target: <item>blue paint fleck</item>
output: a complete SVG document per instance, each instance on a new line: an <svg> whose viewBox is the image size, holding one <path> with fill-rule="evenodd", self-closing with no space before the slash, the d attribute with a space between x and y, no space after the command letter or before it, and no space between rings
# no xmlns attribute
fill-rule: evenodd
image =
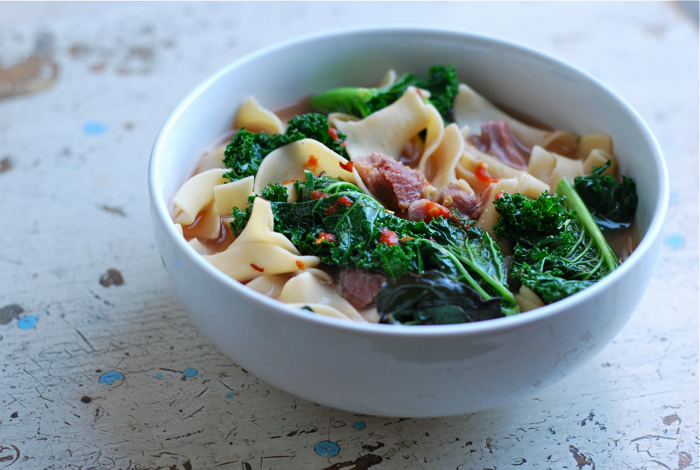
<svg viewBox="0 0 700 470"><path fill-rule="evenodd" d="M356 421L353 425L353 427L357 430L361 430L365 429L366 425L366 423L362 421Z"/></svg>
<svg viewBox="0 0 700 470"><path fill-rule="evenodd" d="M329 457L334 457L339 453L340 449L338 445L332 442L328 441L323 441L316 444L315 449L316 453L320 456L326 455Z"/></svg>
<svg viewBox="0 0 700 470"><path fill-rule="evenodd" d="M108 130L108 126L100 122L96 121L89 121L84 124L83 129L86 134L93 135L99 135L103 134Z"/></svg>
<svg viewBox="0 0 700 470"><path fill-rule="evenodd" d="M200 374L200 377L204 377L204 374Z"/></svg>
<svg viewBox="0 0 700 470"><path fill-rule="evenodd" d="M120 373L111 371L113 372L109 372L105 373L100 377L99 382L102 383L106 383L112 386L114 382L120 380L124 380L124 376Z"/></svg>
<svg viewBox="0 0 700 470"><path fill-rule="evenodd" d="M685 243L685 239L682 235L674 234L668 236L664 238L664 244L672 248L677 249L682 247Z"/></svg>
<svg viewBox="0 0 700 470"><path fill-rule="evenodd" d="M232 399L234 396L234 395L230 393L226 395L227 400L228 399Z"/></svg>
<svg viewBox="0 0 700 470"><path fill-rule="evenodd" d="M38 315L34 316L30 316L24 317L18 320L18 324L19 328L24 329L28 329L32 328L36 325L37 321Z"/></svg>
<svg viewBox="0 0 700 470"><path fill-rule="evenodd" d="M671 207L675 206L679 199L679 197L678 193L672 192L671 192L669 196L669 206Z"/></svg>
<svg viewBox="0 0 700 470"><path fill-rule="evenodd" d="M156 375L157 378L162 379L163 377L163 375L159 373L159 374Z"/></svg>
<svg viewBox="0 0 700 470"><path fill-rule="evenodd" d="M192 377L196 376L198 372L196 369L192 368L188 368L183 371L183 375L184 375L187 377Z"/></svg>

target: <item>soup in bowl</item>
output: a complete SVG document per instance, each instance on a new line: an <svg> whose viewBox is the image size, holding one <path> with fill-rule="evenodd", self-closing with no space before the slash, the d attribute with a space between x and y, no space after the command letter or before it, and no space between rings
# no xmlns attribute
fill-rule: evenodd
<svg viewBox="0 0 700 470"><path fill-rule="evenodd" d="M154 146L150 170L152 211L157 243L177 296L190 316L218 348L247 370L290 393L336 408L388 416L442 416L470 412L512 402L564 377L604 347L625 324L641 299L659 253L660 229L668 199L666 173L658 144L635 112L616 94L581 71L535 51L495 39L458 32L412 28L380 28L326 34L277 45L237 61L196 88L168 118ZM607 160L587 161L593 153L610 159L615 171L634 179L639 194L632 239L639 245L590 265L600 274L583 288L552 298L526 275L516 279L520 291L508 285L508 266L530 266L503 261L519 245L497 219L515 193L525 193L529 202L556 192L570 203L575 197L563 186L577 175L555 171L576 163L584 176ZM269 110L289 111L289 105L312 97L307 110L323 112L329 142L298 138L268 152L252 172L235 157L245 136L289 134ZM354 211L382 221L370 245L361 245L356 256L340 247L339 234L306 222L328 218L335 228ZM417 72L417 78L377 110L338 106L337 92L354 88L386 90L405 79L404 72ZM193 170L199 180L219 178L206 188L250 185L230 218L230 207L218 208L193 188ZM400 172L422 179L413 198L388 197L377 180ZM492 122L506 122L495 136L514 137L509 153L527 155L522 162L497 160L487 139ZM434 116L391 140L397 125L381 128L381 122L405 123L408 119L386 117L399 107ZM352 298L359 288L344 280L360 266L380 278L368 299ZM459 83L448 105L441 107L441 89L434 64L449 64ZM475 244L496 254L477 270L467 248ZM580 247L597 245L596 236L579 222ZM250 96L255 96L255 109L271 119L241 116ZM441 293L418 303L413 298L427 284ZM475 102L497 119L472 120ZM314 225L299 236L284 225ZM473 207L455 204L464 193L473 196ZM384 255L402 250L409 252L404 262ZM538 132L551 138L547 143L527 141ZM345 232L352 235L367 224L364 218ZM490 103L501 104L514 111L506 117ZM555 160L548 172L531 163ZM511 116L516 112L529 116L529 125ZM228 165L204 162L217 154ZM567 224L585 219L583 207ZM414 246L426 259L409 256ZM226 265L216 260L235 251ZM556 127L558 133L535 123Z"/></svg>

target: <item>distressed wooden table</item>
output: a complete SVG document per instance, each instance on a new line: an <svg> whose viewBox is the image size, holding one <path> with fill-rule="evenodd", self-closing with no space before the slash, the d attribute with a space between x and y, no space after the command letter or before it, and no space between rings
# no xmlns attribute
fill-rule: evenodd
<svg viewBox="0 0 700 470"><path fill-rule="evenodd" d="M24 4L0 3L0 469L290 469L500 469L514 467L552 469L698 469L698 29L677 3L447 3ZM232 60L274 42L313 32L352 26L393 23L441 26L490 34L525 43L575 64L609 84L637 109L659 139L670 169L672 198L659 264L644 300L623 332L594 360L557 385L508 407L445 419L393 419L356 415L303 401L262 382L221 354L192 324L172 293L152 238L146 178L150 147L167 114L193 86Z"/></svg>

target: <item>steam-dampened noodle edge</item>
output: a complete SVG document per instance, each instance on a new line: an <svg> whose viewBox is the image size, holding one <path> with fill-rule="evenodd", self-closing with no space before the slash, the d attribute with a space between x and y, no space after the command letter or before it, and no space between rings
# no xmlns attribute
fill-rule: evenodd
<svg viewBox="0 0 700 470"><path fill-rule="evenodd" d="M253 190L254 180L253 175L239 180L215 186L214 191L215 202L216 208L220 216L225 216L230 215L234 206L244 211L248 204L248 197L254 194Z"/></svg>
<svg viewBox="0 0 700 470"><path fill-rule="evenodd" d="M268 134L280 134L284 132L284 125L277 115L271 111L261 106L255 98L251 96L244 101L239 108L234 123L234 128L239 129L244 127L251 132L264 132Z"/></svg>
<svg viewBox="0 0 700 470"><path fill-rule="evenodd" d="M296 180L304 180L304 171L308 170L316 176L325 171L327 175L336 178L341 178L345 181L359 186L358 180L361 184L361 179L355 170L351 171L346 170L348 161L331 150L324 145L312 139L303 139L284 146L270 153L261 163L255 181L254 188L255 194L260 194L265 187L273 183L289 184Z"/></svg>
<svg viewBox="0 0 700 470"><path fill-rule="evenodd" d="M453 123L446 127L441 141L435 151L430 155L425 164L423 173L432 186L436 189L438 197L442 192L455 178L455 169L458 162L464 151L465 142L457 125Z"/></svg>
<svg viewBox="0 0 700 470"><path fill-rule="evenodd" d="M214 200L214 187L229 181L222 176L228 171L225 169L213 169L197 174L185 182L177 192L173 199L174 205L182 212L177 215L174 221L183 225L189 225L193 223L196 217L203 208Z"/></svg>
<svg viewBox="0 0 700 470"><path fill-rule="evenodd" d="M348 319L360 322L367 322L354 307L327 284L323 283L315 276L311 273L306 272L295 276L288 280L277 299L283 302L293 304L319 304L331 307L339 311Z"/></svg>
<svg viewBox="0 0 700 470"><path fill-rule="evenodd" d="M428 126L429 118L427 107L418 91L415 87L409 87L402 97L389 106L373 113L362 120L353 122L349 121L329 120L330 124L346 135L346 149L351 159L376 153L391 157L398 160L404 145L417 134Z"/></svg>
<svg viewBox="0 0 700 470"><path fill-rule="evenodd" d="M436 150L442 141L445 129L444 122L439 112L432 104L428 104L427 107L429 119L426 131L426 136L422 154L417 169L425 175L427 176L426 168L434 151Z"/></svg>
<svg viewBox="0 0 700 470"><path fill-rule="evenodd" d="M480 134L482 122L495 121L506 121L512 134L522 143L531 149L534 145L546 146L548 142L548 135L552 131L541 130L528 125L512 117L494 106L494 105L465 84L459 84L459 90L454 102L454 114L455 122L461 127L468 126L472 133Z"/></svg>
<svg viewBox="0 0 700 470"><path fill-rule="evenodd" d="M239 236L234 240L230 247L260 242L275 245L295 255L300 255L299 251L289 239L282 234L274 231L274 216L272 212L271 203L263 198L255 198L250 218L246 226Z"/></svg>
<svg viewBox="0 0 700 470"><path fill-rule="evenodd" d="M274 299L278 299L286 282L294 275L290 274L270 275L264 274L247 283L246 286L262 294ZM306 268L303 272L312 274L321 282L330 285L334 282L329 274L317 268Z"/></svg>

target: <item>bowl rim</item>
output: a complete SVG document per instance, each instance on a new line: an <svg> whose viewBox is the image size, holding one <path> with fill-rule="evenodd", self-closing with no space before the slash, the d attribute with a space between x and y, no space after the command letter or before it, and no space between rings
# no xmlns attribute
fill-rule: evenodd
<svg viewBox="0 0 700 470"><path fill-rule="evenodd" d="M586 302L619 278L635 268L647 251L651 250L661 235L669 201L669 186L668 173L660 146L648 126L637 112L615 91L585 71L554 56L531 47L494 36L445 28L394 25L346 28L306 35L275 43L240 57L211 75L186 95L168 116L157 136L151 151L148 174L149 192L152 211L162 225L168 237L179 250L178 255L186 257L212 280L256 301L277 315L281 315L331 330L381 337L431 337L466 336L509 331L527 324L540 322ZM652 154L659 185L660 194L650 218L648 229L631 255L616 269L604 278L584 290L557 302L520 314L478 322L444 325L392 325L344 321L318 314L310 314L247 288L239 282L229 277L206 261L176 232L168 208L168 202L160 191L156 172L163 157L161 153L171 128L188 107L214 83L226 75L250 62L273 52L310 42L334 40L349 36L366 35L388 35L404 33L440 36L453 41L484 42L538 58L551 63L585 79L593 86L608 96L625 111L643 135Z"/></svg>

